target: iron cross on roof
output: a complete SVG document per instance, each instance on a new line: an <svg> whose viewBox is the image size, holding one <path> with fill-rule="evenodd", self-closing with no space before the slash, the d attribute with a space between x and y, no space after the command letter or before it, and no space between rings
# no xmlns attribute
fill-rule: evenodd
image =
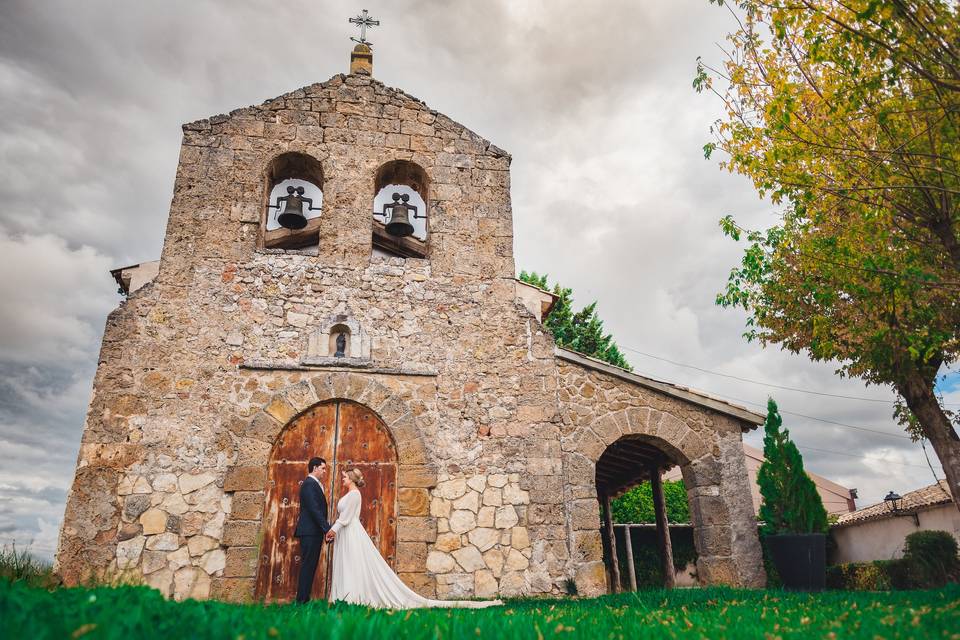
<svg viewBox="0 0 960 640"><path fill-rule="evenodd" d="M361 15L353 18L349 18L348 21L353 24L358 25L360 29L360 39L351 37L352 41L372 47L372 42L368 42L366 39L366 30L369 26L371 28L380 24L379 20L374 19L368 14L368 10L363 9Z"/></svg>

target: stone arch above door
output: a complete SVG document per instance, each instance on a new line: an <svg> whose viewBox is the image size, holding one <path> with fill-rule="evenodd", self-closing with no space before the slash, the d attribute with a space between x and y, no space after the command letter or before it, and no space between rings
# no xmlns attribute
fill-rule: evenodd
<svg viewBox="0 0 960 640"><path fill-rule="evenodd" d="M417 486L432 487L437 484L437 475L420 434L416 420L406 401L393 390L373 377L361 374L341 372L327 372L309 378L279 391L250 419L248 431L245 436L273 445L282 430L296 417L316 404L332 400L350 400L368 407L380 417L390 430L397 447L399 461L401 465L410 467L415 466L420 477ZM259 460L245 459L242 449L238 456L237 468L254 464L260 466Z"/></svg>
<svg viewBox="0 0 960 640"><path fill-rule="evenodd" d="M699 433L690 428L685 422L672 414L648 407L635 407L607 413L591 423L583 425L566 438L563 447L565 452L581 454L594 466L608 446L625 436L637 436L648 438L672 457L674 462L682 467L709 454L710 448Z"/></svg>
<svg viewBox="0 0 960 640"><path fill-rule="evenodd" d="M681 469L687 490L696 547L698 552L697 571L701 583L756 587L765 583L743 456L740 432L693 426L673 413L648 407L629 407L570 420L562 444L565 480L568 494L572 515L589 514L572 520L573 538L571 555L581 562L576 578L582 593L600 594L607 588L596 505L597 491L595 480L597 462L609 446L624 438L641 438L658 447Z"/></svg>
<svg viewBox="0 0 960 640"><path fill-rule="evenodd" d="M231 507L223 528L221 547L225 554L224 577L215 579L211 587L211 597L227 600L244 601L253 599L258 555L262 537L263 509L267 485L267 465L264 461L279 436L291 421L316 405L334 400L348 400L367 407L379 417L388 428L396 446L398 465L398 542L397 571L407 584L428 593L434 589L433 580L417 557L405 551L411 541L420 544L435 541L437 534L436 520L429 516L429 490L438 484L437 473L422 439L415 417L404 398L384 383L371 376L347 372L323 372L277 391L252 418L244 420L231 430L243 441L260 444L239 447L235 465L229 468L224 479L223 491L231 497Z"/></svg>

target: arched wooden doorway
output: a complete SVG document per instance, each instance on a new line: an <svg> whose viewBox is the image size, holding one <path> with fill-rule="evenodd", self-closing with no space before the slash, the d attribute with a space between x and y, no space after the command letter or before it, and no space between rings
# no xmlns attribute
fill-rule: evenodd
<svg viewBox="0 0 960 640"><path fill-rule="evenodd" d="M256 595L259 600L291 602L295 597L300 566L299 541L293 536L299 513L299 488L307 473L307 463L311 457L318 456L327 460L329 470L324 482L324 490L328 498L330 523L336 518L336 504L343 492L340 475L346 468L357 467L363 472L367 484L361 490L363 497L361 521L380 551L390 564L394 565L396 549L397 489L397 454L389 430L380 418L369 408L353 402L340 400L316 405L293 420L283 432L274 447L269 464L263 535L257 572ZM326 597L332 549L325 545L313 584L312 597L319 600Z"/></svg>

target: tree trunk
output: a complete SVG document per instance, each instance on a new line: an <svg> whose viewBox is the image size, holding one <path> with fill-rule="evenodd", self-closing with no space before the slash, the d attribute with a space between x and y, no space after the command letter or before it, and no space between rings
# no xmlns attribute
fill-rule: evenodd
<svg viewBox="0 0 960 640"><path fill-rule="evenodd" d="M960 273L960 242L957 238L957 233L954 227L952 217L949 213L938 216L935 222L930 227L934 234L941 242L944 248L951 259L956 270ZM944 210L950 211L950 206Z"/></svg>
<svg viewBox="0 0 960 640"><path fill-rule="evenodd" d="M907 405L918 421L924 434L930 442L942 465L955 506L960 510L960 439L938 401L934 392L934 382L926 380L920 373L907 374L905 381L898 383L898 389Z"/></svg>

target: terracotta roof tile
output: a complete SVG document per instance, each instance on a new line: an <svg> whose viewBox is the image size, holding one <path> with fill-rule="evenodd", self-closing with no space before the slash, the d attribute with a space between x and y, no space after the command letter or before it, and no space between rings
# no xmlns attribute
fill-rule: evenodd
<svg viewBox="0 0 960 640"><path fill-rule="evenodd" d="M941 480L937 483L907 493L903 497L901 510L910 511L923 509L942 504L951 502L952 498L945 480ZM836 526L846 526L867 521L884 519L893 516L885 502L881 502L840 516Z"/></svg>

